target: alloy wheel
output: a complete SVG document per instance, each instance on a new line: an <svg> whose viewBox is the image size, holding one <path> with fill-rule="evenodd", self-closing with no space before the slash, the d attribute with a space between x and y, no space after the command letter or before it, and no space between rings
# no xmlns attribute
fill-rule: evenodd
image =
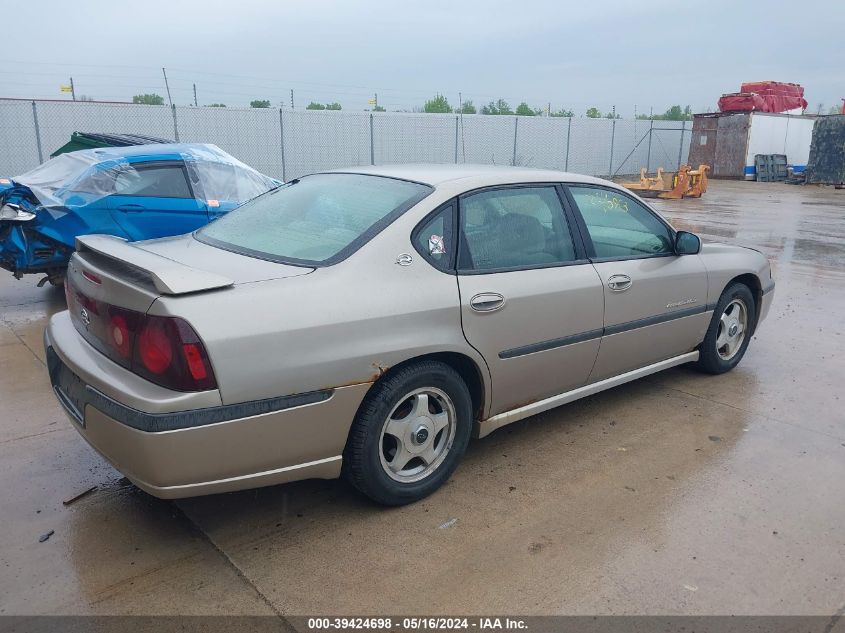
<svg viewBox="0 0 845 633"><path fill-rule="evenodd" d="M716 341L716 350L721 359L727 361L731 360L741 348L747 332L748 320L748 312L744 302L740 299L733 299L726 307L721 316Z"/></svg>
<svg viewBox="0 0 845 633"><path fill-rule="evenodd" d="M387 417L381 431L380 462L386 474L396 481L403 483L412 483L425 479L443 463L453 444L456 431L456 410L451 398L442 390L430 386L414 390L402 397Z"/></svg>

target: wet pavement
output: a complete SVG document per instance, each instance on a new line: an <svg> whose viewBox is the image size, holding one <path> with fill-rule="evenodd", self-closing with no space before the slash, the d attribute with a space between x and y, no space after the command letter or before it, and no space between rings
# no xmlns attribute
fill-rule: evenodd
<svg viewBox="0 0 845 633"><path fill-rule="evenodd" d="M681 367L603 393L507 427L471 444L465 461L443 489L425 501L398 510L375 507L340 481L315 481L175 502L160 501L138 491L93 452L70 426L50 391L40 337L48 315L64 308L62 291L0 274L0 596L0 614L351 614L510 613L533 614L832 614L845 608L845 342L845 191L773 184L716 181L702 200L660 201L656 204L675 225L711 239L753 246L770 256L778 286L771 311L736 371L712 378ZM98 489L67 507L61 503L93 486Z"/></svg>

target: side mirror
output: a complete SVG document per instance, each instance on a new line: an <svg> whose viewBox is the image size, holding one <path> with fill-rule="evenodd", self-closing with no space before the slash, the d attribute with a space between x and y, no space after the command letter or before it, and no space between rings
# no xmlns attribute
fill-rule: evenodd
<svg viewBox="0 0 845 633"><path fill-rule="evenodd" d="M700 252L701 244L700 238L695 234L685 231L679 231L676 235L674 249L676 255L683 255L696 254Z"/></svg>

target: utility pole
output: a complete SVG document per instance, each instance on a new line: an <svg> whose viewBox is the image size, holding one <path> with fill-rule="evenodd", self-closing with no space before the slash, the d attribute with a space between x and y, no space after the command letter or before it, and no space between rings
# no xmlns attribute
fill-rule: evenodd
<svg viewBox="0 0 845 633"><path fill-rule="evenodd" d="M551 103L549 102L547 106L547 116L551 117Z"/></svg>
<svg viewBox="0 0 845 633"><path fill-rule="evenodd" d="M463 93L459 92L459 113L463 114L462 98L462 94Z"/></svg>
<svg viewBox="0 0 845 633"><path fill-rule="evenodd" d="M636 121L637 117L637 106L638 105L634 104L634 118Z"/></svg>
<svg viewBox="0 0 845 633"><path fill-rule="evenodd" d="M374 93L375 108L378 108L378 97L377 93Z"/></svg>
<svg viewBox="0 0 845 633"><path fill-rule="evenodd" d="M75 93L75 89L73 79L74 78L70 77L70 84L72 96L72 101L76 101Z"/></svg>
<svg viewBox="0 0 845 633"><path fill-rule="evenodd" d="M166 72L164 67L162 67L162 70L166 87L168 98L169 105L172 107L172 102L171 95L167 78Z"/></svg>
<svg viewBox="0 0 845 633"><path fill-rule="evenodd" d="M292 88L290 91L290 97L291 109L294 109L294 92Z"/></svg>
<svg viewBox="0 0 845 633"><path fill-rule="evenodd" d="M193 83L193 87L194 103L196 108L198 105L197 98L197 94L196 85L197 84Z"/></svg>

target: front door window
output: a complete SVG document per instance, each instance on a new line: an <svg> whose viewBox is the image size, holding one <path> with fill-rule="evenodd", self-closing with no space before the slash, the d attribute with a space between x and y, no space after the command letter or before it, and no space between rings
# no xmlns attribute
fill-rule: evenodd
<svg viewBox="0 0 845 633"><path fill-rule="evenodd" d="M571 186L569 190L581 213L592 241L597 259L625 258L636 258L673 253L671 230L649 210L632 198L620 192L598 187L579 187Z"/></svg>

